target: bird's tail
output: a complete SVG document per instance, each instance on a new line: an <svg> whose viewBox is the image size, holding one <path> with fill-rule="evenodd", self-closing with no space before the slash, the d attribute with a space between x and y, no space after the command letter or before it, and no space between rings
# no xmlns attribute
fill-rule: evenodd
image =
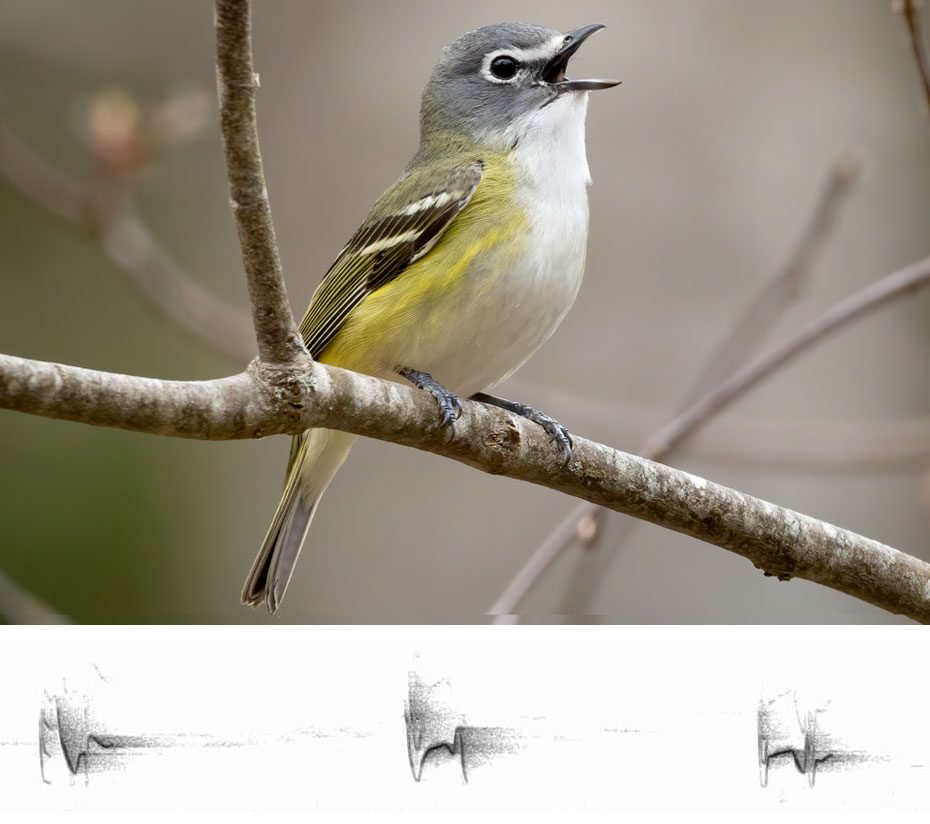
<svg viewBox="0 0 930 824"><path fill-rule="evenodd" d="M282 601L312 518L323 494L350 451L356 436L333 430L315 429L294 438L284 491L270 526L243 588L242 603L256 607L265 601L271 613L275 613Z"/></svg>

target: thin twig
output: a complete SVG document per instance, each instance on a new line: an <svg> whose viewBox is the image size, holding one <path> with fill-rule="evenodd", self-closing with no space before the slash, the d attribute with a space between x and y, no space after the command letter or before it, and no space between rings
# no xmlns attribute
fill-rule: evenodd
<svg viewBox="0 0 930 824"><path fill-rule="evenodd" d="M235 218L246 275L259 356L267 364L289 364L299 362L306 354L288 299L271 214L261 157L256 119L255 94L258 84L252 58L250 3L246 0L215 0L215 19L218 88L220 115L232 209Z"/></svg>
<svg viewBox="0 0 930 824"><path fill-rule="evenodd" d="M315 427L337 429L429 451L491 473L537 484L694 537L740 554L768 574L783 579L802 577L921 622L930 622L930 564L862 536L684 472L577 437L571 460L566 463L540 427L497 408L469 401L452 432L438 421L432 397L409 387L313 362L308 358L294 368L264 367L257 361L246 373L211 382L174 382L109 373L0 355L0 407L62 419L165 435L218 440L300 432ZM919 277L930 284L930 261L926 259L920 271L910 267L911 289Z"/></svg>
<svg viewBox="0 0 930 824"><path fill-rule="evenodd" d="M835 332L893 300L901 298L927 285L930 280L930 257L884 277L837 304L786 341L757 358L660 429L644 443L639 452L660 460L675 446L709 422L710 418L773 372L789 363L797 356ZM530 559L533 569L546 570L564 548L565 540L560 541L584 519L595 515L597 508L589 504L576 507L553 533L553 538L540 546ZM509 598L499 597L488 612L492 615L506 615L514 613L519 602L514 596L524 597L527 590L509 586L505 591ZM522 582L532 584L527 577Z"/></svg>
<svg viewBox="0 0 930 824"><path fill-rule="evenodd" d="M245 313L218 297L190 277L155 239L146 225L133 211L127 195L112 203L112 190L101 191L92 184L80 184L49 165L7 125L0 120L0 172L23 195L76 228L91 233L100 243L107 256L146 296L164 315L217 351L240 363L254 356L254 336L249 318Z"/></svg>
<svg viewBox="0 0 930 824"><path fill-rule="evenodd" d="M803 292L813 272L813 266L830 236L840 209L861 173L863 164L858 152L846 148L831 164L815 210L797 246L784 267L769 280L718 347L683 405L686 410L747 361L788 308ZM606 511L576 506L533 553L491 608L491 615L507 615L515 613L528 593L559 556L575 543L580 543L588 550L578 558L560 609L564 613L580 612L578 604L590 601L589 591L600 577L598 570L606 569L603 556L613 559L630 531L629 527L616 537L611 548L596 548L606 524ZM660 456L649 453L650 445L647 440L636 452L645 457L657 460Z"/></svg>
<svg viewBox="0 0 930 824"><path fill-rule="evenodd" d="M930 113L930 66L920 24L920 15L923 5L923 0L894 0L894 9L903 16L908 29L912 50L923 90L928 113Z"/></svg>
<svg viewBox="0 0 930 824"><path fill-rule="evenodd" d="M548 571L566 548L574 543L578 538L580 525L590 519L596 518L599 509L586 502L582 502L575 505L566 517L545 538L536 548L528 559L520 568L488 611L489 615L494 616L493 623L501 625L519 623L519 608L525 598ZM602 531L602 525L595 520L592 526L596 536Z"/></svg>

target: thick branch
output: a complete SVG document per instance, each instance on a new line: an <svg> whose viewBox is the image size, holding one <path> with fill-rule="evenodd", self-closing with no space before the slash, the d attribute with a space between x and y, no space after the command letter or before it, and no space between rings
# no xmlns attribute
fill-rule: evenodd
<svg viewBox="0 0 930 824"><path fill-rule="evenodd" d="M255 110L255 91L259 83L252 64L250 5L248 0L216 0L215 15L218 89L221 122L232 207L237 227L243 261L245 267L259 354L262 361L271 364L295 363L303 356L304 350L289 304L271 216L260 151Z"/></svg>
<svg viewBox="0 0 930 824"><path fill-rule="evenodd" d="M541 485L703 540L743 555L772 576L805 578L922 622L930 622L930 565L877 542L674 469L576 437L572 461L565 465L540 427L492 407L469 402L451 434L439 425L431 397L408 387L303 360L302 369L276 370L253 365L248 373L206 383L161 381L0 356L0 407L60 418L166 435L218 440L298 432L316 426L340 429L425 450L489 472Z"/></svg>
<svg viewBox="0 0 930 824"><path fill-rule="evenodd" d="M223 379L198 382L173 381L103 372L74 366L30 360L0 354L0 407L51 418L174 437L210 440L257 438L287 430L285 422L270 432L264 430L269 418L269 406L262 402L261 388L249 372Z"/></svg>

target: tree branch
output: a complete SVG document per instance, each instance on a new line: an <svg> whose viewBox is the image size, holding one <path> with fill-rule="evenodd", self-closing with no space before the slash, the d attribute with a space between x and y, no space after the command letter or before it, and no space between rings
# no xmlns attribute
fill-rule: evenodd
<svg viewBox="0 0 930 824"><path fill-rule="evenodd" d="M676 417L646 440L639 450L642 455L659 460L686 438L700 430L713 416L773 372L789 363L798 355L836 331L893 300L904 296L930 284L930 258L926 258L883 278L842 301L786 341L754 360ZM511 615L530 588L551 565L565 547L597 514L597 507L589 503L576 506L537 549L489 610L489 614L499 616Z"/></svg>
<svg viewBox="0 0 930 824"><path fill-rule="evenodd" d="M316 426L343 430L432 452L486 471L544 486L688 535L742 555L767 573L781 578L802 577L920 621L930 622L930 564L858 535L689 474L576 437L572 461L565 465L540 427L492 407L469 402L451 434L439 424L431 397L407 387L315 363L305 356L302 370L284 370L253 365L249 372L223 379L203 382L174 382L112 374L0 355L0 407L65 419L163 435L218 440L300 432Z"/></svg>
<svg viewBox="0 0 930 824"><path fill-rule="evenodd" d="M306 353L294 320L287 294L273 226L258 137L255 104L255 93L259 78L253 70L250 7L248 0L215 0L215 17L218 89L221 124L233 213L235 218L246 275L259 356L265 364L297 363Z"/></svg>

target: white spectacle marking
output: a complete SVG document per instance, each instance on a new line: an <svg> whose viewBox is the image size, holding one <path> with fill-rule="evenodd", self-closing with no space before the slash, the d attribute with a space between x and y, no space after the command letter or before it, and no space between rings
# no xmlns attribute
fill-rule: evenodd
<svg viewBox="0 0 930 824"><path fill-rule="evenodd" d="M490 69L491 62L498 57L503 56L511 57L523 66L527 63L532 63L538 60L551 58L563 44L565 35L559 33L542 45L531 49L505 48L496 50L485 55L482 64L481 72L484 77L491 82L504 84L512 82L520 77L526 71L522 68L511 78L504 79L494 76Z"/></svg>
<svg viewBox="0 0 930 824"><path fill-rule="evenodd" d="M485 60L488 64L496 57L502 55L509 55L521 62L532 62L539 59L549 58L561 47L566 36L562 34L556 34L549 41L537 47L530 49L522 49L514 48L497 50L485 56Z"/></svg>
<svg viewBox="0 0 930 824"><path fill-rule="evenodd" d="M392 247L415 239L421 233L415 229L407 232L381 239L361 249L358 254L361 256L376 253Z"/></svg>

